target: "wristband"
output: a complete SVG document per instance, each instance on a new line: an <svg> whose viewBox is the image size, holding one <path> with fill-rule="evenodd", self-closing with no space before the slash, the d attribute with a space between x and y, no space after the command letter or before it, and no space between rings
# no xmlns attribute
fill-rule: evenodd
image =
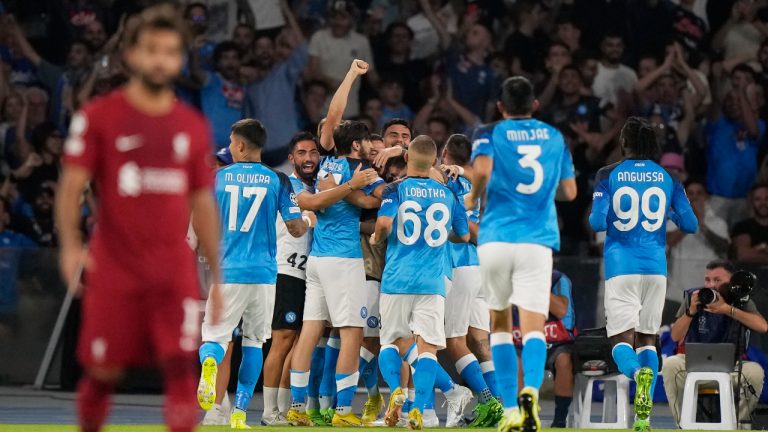
<svg viewBox="0 0 768 432"><path fill-rule="evenodd" d="M302 219L306 224L308 228L312 228L312 222L310 218L306 215L302 215Z"/></svg>
<svg viewBox="0 0 768 432"><path fill-rule="evenodd" d="M689 312L689 308L686 308L685 311L685 316L690 317L688 318L692 318L697 314L693 313L695 314L690 314Z"/></svg>
<svg viewBox="0 0 768 432"><path fill-rule="evenodd" d="M735 314L735 310L733 305L731 305L730 317L733 319Z"/></svg>

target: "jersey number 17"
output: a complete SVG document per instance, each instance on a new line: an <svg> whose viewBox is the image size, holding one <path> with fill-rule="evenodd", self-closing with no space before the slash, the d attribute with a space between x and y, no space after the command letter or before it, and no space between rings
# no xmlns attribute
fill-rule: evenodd
<svg viewBox="0 0 768 432"><path fill-rule="evenodd" d="M247 199L255 196L243 222L239 230L241 232L249 232L267 192L267 188L263 187L249 187L242 187L242 197ZM228 231L236 231L237 227L240 192L241 188L237 185L225 185L225 191L230 194L229 206Z"/></svg>

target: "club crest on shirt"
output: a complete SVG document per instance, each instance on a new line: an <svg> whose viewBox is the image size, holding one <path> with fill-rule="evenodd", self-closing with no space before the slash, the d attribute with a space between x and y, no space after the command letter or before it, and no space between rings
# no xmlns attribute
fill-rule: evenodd
<svg viewBox="0 0 768 432"><path fill-rule="evenodd" d="M176 134L173 139L172 146L173 144L173 154L174 160L178 163L182 163L187 161L189 155L190 139L187 133L182 132Z"/></svg>

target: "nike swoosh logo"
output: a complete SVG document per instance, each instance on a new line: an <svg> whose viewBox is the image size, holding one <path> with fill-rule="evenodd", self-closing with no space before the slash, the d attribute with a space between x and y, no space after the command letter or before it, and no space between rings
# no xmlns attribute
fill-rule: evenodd
<svg viewBox="0 0 768 432"><path fill-rule="evenodd" d="M127 136L119 136L116 140L116 147L118 151L122 152L126 152L142 147L143 143L140 135L131 135Z"/></svg>

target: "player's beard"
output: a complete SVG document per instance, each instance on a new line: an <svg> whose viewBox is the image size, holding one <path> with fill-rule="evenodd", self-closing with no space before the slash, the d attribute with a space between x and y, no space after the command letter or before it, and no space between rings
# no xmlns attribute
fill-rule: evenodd
<svg viewBox="0 0 768 432"><path fill-rule="evenodd" d="M144 73L140 73L139 75L142 85L150 92L155 94L160 93L165 90L170 89L173 82L173 80L169 80L165 81L151 78L150 74Z"/></svg>
<svg viewBox="0 0 768 432"><path fill-rule="evenodd" d="M302 180L306 183L313 183L315 179L318 170L316 164L310 173L303 169L303 164L294 164L294 170Z"/></svg>

